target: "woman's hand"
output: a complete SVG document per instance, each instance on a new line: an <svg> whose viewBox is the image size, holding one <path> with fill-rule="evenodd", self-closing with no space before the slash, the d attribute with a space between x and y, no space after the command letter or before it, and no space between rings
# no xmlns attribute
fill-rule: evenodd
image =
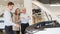
<svg viewBox="0 0 60 34"><path fill-rule="evenodd" d="M20 27L20 25L18 24L16 24L16 27Z"/></svg>

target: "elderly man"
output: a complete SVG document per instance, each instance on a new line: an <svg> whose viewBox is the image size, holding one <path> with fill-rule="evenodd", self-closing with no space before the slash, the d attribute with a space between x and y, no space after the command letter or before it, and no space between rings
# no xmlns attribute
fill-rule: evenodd
<svg viewBox="0 0 60 34"><path fill-rule="evenodd" d="M30 26L29 25L29 20L30 18L28 14L26 14L26 8L24 8L22 9L21 20L21 30L22 34L25 34L25 31L26 27Z"/></svg>

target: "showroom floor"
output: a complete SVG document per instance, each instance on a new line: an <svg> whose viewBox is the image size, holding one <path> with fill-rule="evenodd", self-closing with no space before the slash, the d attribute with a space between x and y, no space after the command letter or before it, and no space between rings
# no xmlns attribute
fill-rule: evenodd
<svg viewBox="0 0 60 34"><path fill-rule="evenodd" d="M0 33L0 34L4 34L1 30Z"/></svg>
<svg viewBox="0 0 60 34"><path fill-rule="evenodd" d="M0 31L0 34L6 34L2 31ZM19 33L21 34L21 32Z"/></svg>

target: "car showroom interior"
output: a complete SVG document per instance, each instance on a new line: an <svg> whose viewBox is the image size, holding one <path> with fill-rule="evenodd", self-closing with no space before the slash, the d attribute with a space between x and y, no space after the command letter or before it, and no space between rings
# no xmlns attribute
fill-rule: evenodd
<svg viewBox="0 0 60 34"><path fill-rule="evenodd" d="M0 0L0 34L60 34L60 0Z"/></svg>

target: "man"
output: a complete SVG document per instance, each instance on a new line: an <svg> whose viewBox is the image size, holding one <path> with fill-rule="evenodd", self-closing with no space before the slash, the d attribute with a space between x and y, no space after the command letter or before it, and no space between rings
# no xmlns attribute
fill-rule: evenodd
<svg viewBox="0 0 60 34"><path fill-rule="evenodd" d="M12 18L11 12L12 8L13 10L14 4L13 2L9 2L8 4L8 8L4 11L4 18L5 30L6 34L13 34L12 27L12 26L16 24L12 23L12 19L11 16Z"/></svg>
<svg viewBox="0 0 60 34"><path fill-rule="evenodd" d="M26 8L23 8L22 10L22 14L20 15L21 17L21 30L22 34L25 34L25 31L26 27L30 26L29 25L29 20L30 18L28 14L26 14Z"/></svg>

